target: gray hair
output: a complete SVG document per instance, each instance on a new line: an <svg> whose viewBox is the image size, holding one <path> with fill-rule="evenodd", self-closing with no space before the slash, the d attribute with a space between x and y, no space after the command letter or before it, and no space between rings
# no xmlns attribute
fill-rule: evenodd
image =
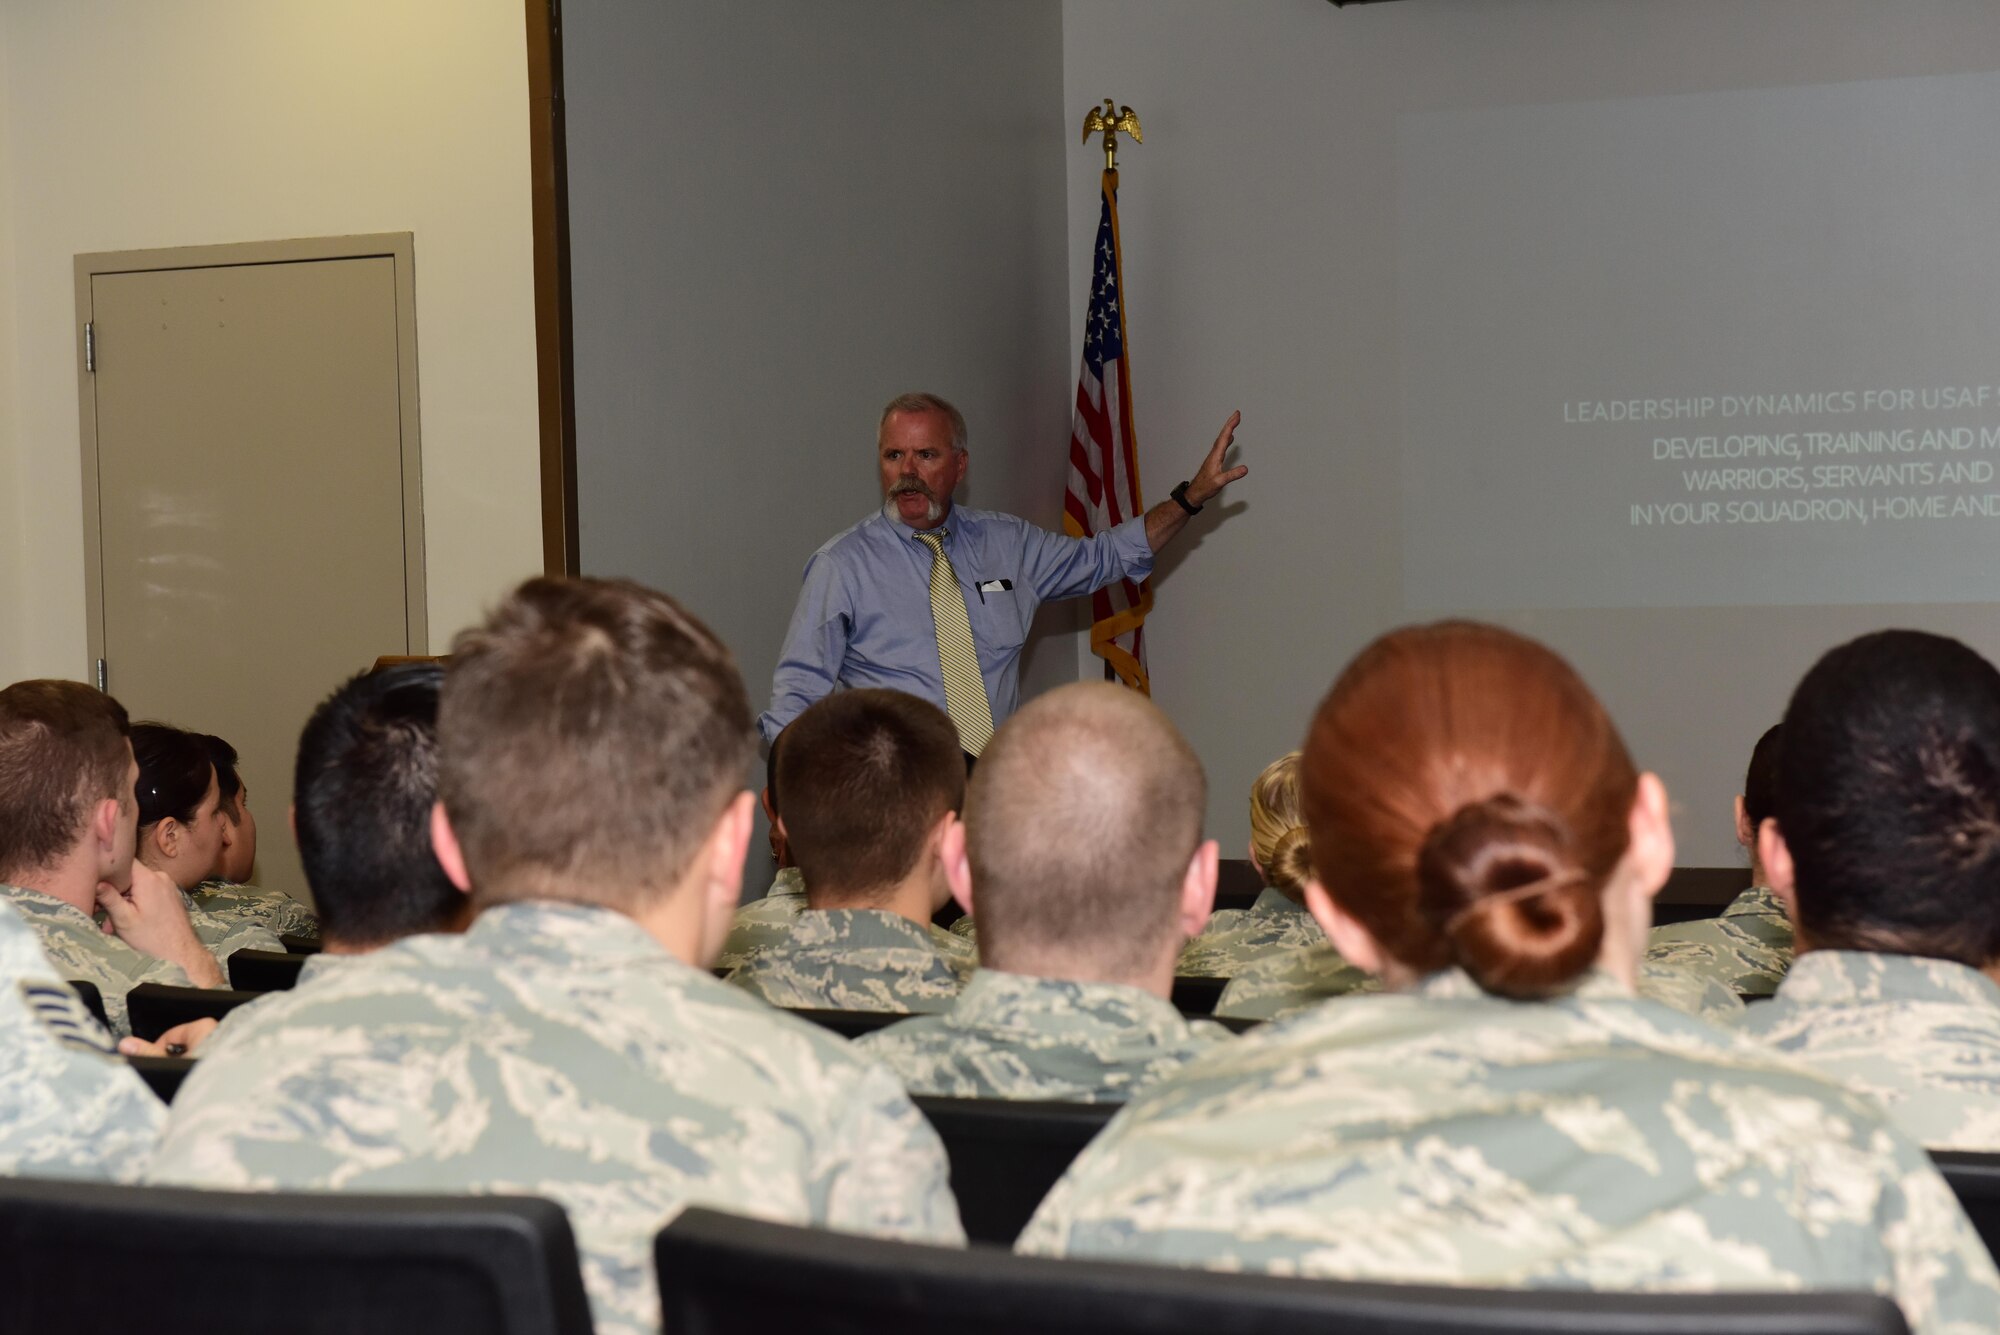
<svg viewBox="0 0 2000 1335"><path fill-rule="evenodd" d="M878 441L881 429L892 415L899 413L940 413L946 417L950 425L952 446L957 453L965 454L967 450L968 434L965 420L961 412L951 403L938 395L924 392L912 392L899 395L888 403L878 424Z"/></svg>

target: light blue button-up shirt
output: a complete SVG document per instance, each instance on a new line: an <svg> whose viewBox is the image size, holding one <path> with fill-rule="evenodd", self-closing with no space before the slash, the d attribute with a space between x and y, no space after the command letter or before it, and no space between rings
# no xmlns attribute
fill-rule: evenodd
<svg viewBox="0 0 2000 1335"><path fill-rule="evenodd" d="M810 559L774 677L770 707L758 721L766 743L805 708L838 688L881 687L917 695L945 709L946 702L929 592L932 553L910 528L881 510L825 543ZM945 547L965 596L973 637L996 728L1017 707L1019 656L1040 602L1090 593L1118 579L1144 580L1154 564L1142 514L1093 538L1077 539L1043 530L1011 515L953 506L945 519Z"/></svg>

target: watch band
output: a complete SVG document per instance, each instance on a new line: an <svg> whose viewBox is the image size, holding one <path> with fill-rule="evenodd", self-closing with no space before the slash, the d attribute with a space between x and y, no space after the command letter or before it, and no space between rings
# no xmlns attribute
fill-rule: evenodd
<svg viewBox="0 0 2000 1335"><path fill-rule="evenodd" d="M1189 516L1199 515L1204 506L1194 504L1188 499L1187 491L1191 481L1184 480L1171 491L1170 495Z"/></svg>

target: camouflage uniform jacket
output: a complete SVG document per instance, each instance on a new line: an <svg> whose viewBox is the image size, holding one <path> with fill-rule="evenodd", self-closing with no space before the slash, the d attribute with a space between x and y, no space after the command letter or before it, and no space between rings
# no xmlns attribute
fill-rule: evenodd
<svg viewBox="0 0 2000 1335"><path fill-rule="evenodd" d="M320 933L319 920L309 907L281 891L218 880L208 880L196 886L192 893L196 905L208 913L223 920L260 926L276 936L290 935L318 940Z"/></svg>
<svg viewBox="0 0 2000 1335"><path fill-rule="evenodd" d="M283 952L286 948L276 933L256 923L225 916L202 906L191 893L183 891L182 898L197 937L226 969L227 959L239 949Z"/></svg>
<svg viewBox="0 0 2000 1335"><path fill-rule="evenodd" d="M1270 954L1238 970L1224 989L1214 1011L1218 1017L1267 1020L1302 1009L1327 998L1359 991L1379 991L1381 985L1374 976L1347 962L1328 941L1313 946Z"/></svg>
<svg viewBox="0 0 2000 1335"><path fill-rule="evenodd" d="M1929 1158L1864 1100L1787 1063L1749 1039L1621 992L1600 974L1560 1001L1513 1002L1489 996L1455 970L1432 977L1408 993L1352 998L1242 1036L1137 1097L1080 1157L1043 1203L1018 1243L1020 1251L1328 1277L1489 1286L1698 1291L1864 1288L1893 1297L1917 1335L2000 1330L2000 1275Z"/></svg>
<svg viewBox="0 0 2000 1335"><path fill-rule="evenodd" d="M125 996L134 987L150 982L190 988L194 983L179 965L141 952L116 937L105 933L90 915L58 898L30 889L0 883L0 899L8 900L35 932L43 952L62 978L91 982L100 990L113 1035L120 1038L131 1035Z"/></svg>
<svg viewBox="0 0 2000 1335"><path fill-rule="evenodd" d="M1751 1006L1744 1030L1835 1080L1880 1102L1905 1134L1932 1149L2000 1151L2000 986L1981 972L1951 961L1892 954L1814 949L1799 958L1771 1002Z"/></svg>
<svg viewBox="0 0 2000 1335"><path fill-rule="evenodd" d="M0 1073L0 1175L134 1180L144 1168L166 1112L135 1072L113 1053L110 1038L61 979L40 948L35 931L12 909L0 904Z"/></svg>
<svg viewBox="0 0 2000 1335"><path fill-rule="evenodd" d="M1752 886L1729 904L1718 918L1654 927L1649 936L1646 960L1712 977L1728 989L1743 996L1771 996L1792 962L1794 930L1783 905L1767 887Z"/></svg>
<svg viewBox="0 0 2000 1335"><path fill-rule="evenodd" d="M933 930L887 910L859 909L807 910L799 915L786 941L759 952L726 979L778 1007L916 1013L947 1010L971 971L971 962L939 950Z"/></svg>
<svg viewBox="0 0 2000 1335"><path fill-rule="evenodd" d="M734 970L761 952L786 940L799 915L810 907L798 868L780 868L766 896L738 909L729 935L713 967L719 970ZM976 961L976 945L969 934L956 934L957 923L950 931L929 925L930 938L941 952L971 967ZM970 924L969 916L956 921Z"/></svg>
<svg viewBox="0 0 2000 1335"><path fill-rule="evenodd" d="M1382 990L1378 979L1344 960L1330 943L1302 950L1286 952L1257 962L1231 980L1218 1001L1214 1014L1224 1017L1265 1020L1286 1017L1330 997ZM1741 1022L1745 1006L1736 993L1711 976L1648 961L1640 965L1637 994L1681 1011L1727 1026Z"/></svg>
<svg viewBox="0 0 2000 1335"><path fill-rule="evenodd" d="M1279 890L1266 887L1248 910L1226 910L1213 915L1204 931L1185 946L1176 965L1176 975L1232 978L1247 966L1278 951L1315 946L1327 941L1323 932L1307 911Z"/></svg>
<svg viewBox="0 0 2000 1335"><path fill-rule="evenodd" d="M1130 985L1061 981L981 968L947 1013L903 1021L855 1041L859 1049L900 1076L911 1093L941 1096L1089 1102L1121 1101L1232 1035L1211 1021L1188 1021L1168 1002Z"/></svg>
<svg viewBox="0 0 2000 1335"><path fill-rule="evenodd" d="M290 991L265 997L216 1032L176 1100L148 1180L219 1188L482 1192L550 1196L568 1209L599 1334L657 1331L660 1314L651 1255L652 1235L684 1207L696 1203L777 1220L953 1245L963 1241L940 1142L893 1078L817 1027L782 1016L668 954L632 920L608 910L539 902L487 908L464 935L420 935L313 972Z"/></svg>
<svg viewBox="0 0 2000 1335"><path fill-rule="evenodd" d="M717 969L735 969L759 950L781 943L788 935L797 916L807 908L804 885L798 867L780 868L764 896L741 906L736 911L730 932L713 967Z"/></svg>

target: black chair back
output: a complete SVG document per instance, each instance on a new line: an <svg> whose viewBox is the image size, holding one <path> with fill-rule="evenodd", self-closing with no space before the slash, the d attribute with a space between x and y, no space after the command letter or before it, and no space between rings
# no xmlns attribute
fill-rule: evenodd
<svg viewBox="0 0 2000 1335"><path fill-rule="evenodd" d="M83 980L70 979L65 982L76 994L86 1009L109 1031L110 1024L104 1001L100 989L95 983Z"/></svg>
<svg viewBox="0 0 2000 1335"><path fill-rule="evenodd" d="M153 1041L169 1028L200 1018L220 1019L238 1006L254 1001L263 994L258 992L182 987L150 983L132 989L126 996L129 1017L134 1036Z"/></svg>
<svg viewBox="0 0 2000 1335"><path fill-rule="evenodd" d="M879 1012L800 1008L789 1008L787 1013L833 1031L845 1038L852 1039L875 1032L892 1024L911 1018L909 1014L898 1012Z"/></svg>
<svg viewBox="0 0 2000 1335"><path fill-rule="evenodd" d="M1212 1015L1229 980L1224 978L1189 976L1176 976L1171 986L1170 1001L1184 1016L1205 1017Z"/></svg>
<svg viewBox="0 0 2000 1335"><path fill-rule="evenodd" d="M0 1330L71 1335L124 1335L144 1331L199 1331L206 1335L351 1335L436 1335L445 1331L497 1335L590 1335L591 1323L570 1227L561 1207L540 1198L217 1192L25 1180L0 1181Z"/></svg>
<svg viewBox="0 0 2000 1335"><path fill-rule="evenodd" d="M1122 1105L919 1096L913 1100L942 1139L950 1162L951 1184L968 1236L974 1241L1010 1246L1056 1181Z"/></svg>
<svg viewBox="0 0 2000 1335"><path fill-rule="evenodd" d="M2000 1153L1957 1151L1930 1151L1930 1157L1957 1197L1962 1208L1990 1252L2000 1256Z"/></svg>
<svg viewBox="0 0 2000 1335"><path fill-rule="evenodd" d="M993 1248L956 1249L913 1245L753 1220L694 1208L672 1221L655 1242L666 1330L676 1335L756 1335L789 1330L826 1335L1015 1335L1333 1335L1907 1335L1907 1325L1894 1302L1874 1294L1617 1294L1572 1290L1492 1290L1303 1280L1157 1266L1020 1257Z"/></svg>
<svg viewBox="0 0 2000 1335"><path fill-rule="evenodd" d="M242 949L231 954L227 962L227 969L232 987L243 991L258 992L289 990L294 986L304 965L312 957L307 954Z"/></svg>
<svg viewBox="0 0 2000 1335"><path fill-rule="evenodd" d="M1248 909L1265 887L1262 875L1248 858L1226 858L1219 860L1217 889L1214 904L1215 910Z"/></svg>
<svg viewBox="0 0 2000 1335"><path fill-rule="evenodd" d="M193 1067L195 1059L187 1057L157 1057L130 1056L123 1058L141 1077L155 1096L163 1103L171 1104L186 1077Z"/></svg>

